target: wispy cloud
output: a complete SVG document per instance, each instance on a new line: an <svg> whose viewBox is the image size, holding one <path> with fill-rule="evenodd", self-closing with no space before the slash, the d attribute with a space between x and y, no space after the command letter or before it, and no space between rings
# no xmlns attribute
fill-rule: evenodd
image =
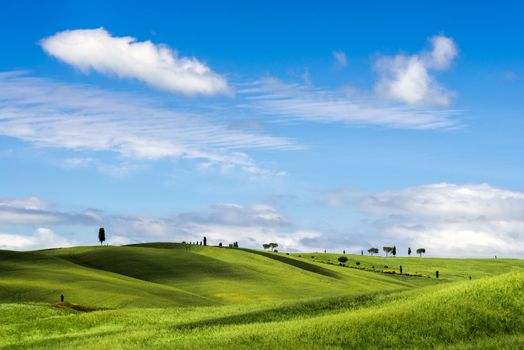
<svg viewBox="0 0 524 350"><path fill-rule="evenodd" d="M342 51L338 51L336 50L332 52L332 54L335 60L336 66L340 67L341 68L346 66L347 64L347 59L346 54Z"/></svg>
<svg viewBox="0 0 524 350"><path fill-rule="evenodd" d="M113 92L88 86L59 83L48 79L32 77L16 72L0 73L0 135L10 136L38 146L57 147L74 150L107 151L116 153L124 157L144 160L171 158L199 159L206 162L239 167L250 173L265 172L243 151L256 149L269 150L283 150L298 149L297 145L289 139L277 137L230 128L227 123L215 120L202 114L178 110L163 106L153 100L130 94Z"/></svg>
<svg viewBox="0 0 524 350"><path fill-rule="evenodd" d="M343 91L313 88L298 84L287 84L275 78L268 77L261 80L250 87L239 90L240 94L244 95L248 102L243 107L269 117L275 117L286 120L307 121L325 123L339 123L363 125L375 125L395 128L414 129L430 129L455 127L458 123L452 118L458 111L447 109L431 109L395 104L379 99L372 95L362 94L349 94Z"/></svg>
<svg viewBox="0 0 524 350"><path fill-rule="evenodd" d="M86 210L80 213L74 213L57 211L51 203L36 197L30 197L28 198L0 198L0 224L4 225L13 224L18 225L20 224L25 225L60 224L79 224L88 225L97 224L100 218L94 210Z"/></svg>
<svg viewBox="0 0 524 350"><path fill-rule="evenodd" d="M193 57L180 57L177 52L164 45L157 45L149 41L140 42L132 37L114 37L103 28L93 29L69 30L57 33L41 41L41 45L47 53L66 63L86 72L92 70L105 74L126 78L132 78L140 80L155 88L188 95L200 94L205 95L230 94L232 90L224 77L214 72L205 64Z"/></svg>

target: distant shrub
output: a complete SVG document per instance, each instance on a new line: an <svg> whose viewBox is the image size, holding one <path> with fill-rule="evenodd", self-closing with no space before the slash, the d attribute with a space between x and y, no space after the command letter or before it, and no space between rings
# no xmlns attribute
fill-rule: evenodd
<svg viewBox="0 0 524 350"><path fill-rule="evenodd" d="M312 259L316 258L314 257L316 256L311 256Z"/></svg>
<svg viewBox="0 0 524 350"><path fill-rule="evenodd" d="M300 255L298 255L298 257L303 257Z"/></svg>
<svg viewBox="0 0 524 350"><path fill-rule="evenodd" d="M286 255L289 255L289 253L286 253Z"/></svg>
<svg viewBox="0 0 524 350"><path fill-rule="evenodd" d="M356 262L356 265L359 266L360 264L360 262Z"/></svg>
<svg viewBox="0 0 524 350"><path fill-rule="evenodd" d="M274 249L273 252L278 253L278 250L276 249Z"/></svg>
<svg viewBox="0 0 524 350"><path fill-rule="evenodd" d="M388 269L389 267L386 265L384 265L384 269Z"/></svg>
<svg viewBox="0 0 524 350"><path fill-rule="evenodd" d="M219 247L222 247L223 246L221 242L219 243Z"/></svg>
<svg viewBox="0 0 524 350"><path fill-rule="evenodd" d="M418 248L416 251L416 253L420 255L421 257L422 255L422 254L426 253L426 252L425 248Z"/></svg>
<svg viewBox="0 0 524 350"><path fill-rule="evenodd" d="M344 263L348 261L348 258L344 256L339 256L337 260L341 263Z"/></svg>

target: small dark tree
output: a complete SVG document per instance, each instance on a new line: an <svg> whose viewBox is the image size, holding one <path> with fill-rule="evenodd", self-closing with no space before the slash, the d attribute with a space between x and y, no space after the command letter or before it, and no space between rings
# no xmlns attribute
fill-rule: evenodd
<svg viewBox="0 0 524 350"><path fill-rule="evenodd" d="M386 254L387 257L388 255L388 254L392 252L393 248L391 247L385 246L384 245L383 250Z"/></svg>
<svg viewBox="0 0 524 350"><path fill-rule="evenodd" d="M361 251L361 255L363 256L364 255L364 251L362 249Z"/></svg>
<svg viewBox="0 0 524 350"><path fill-rule="evenodd" d="M278 243L269 243L268 245L270 246L268 247L272 249L272 251L275 251L275 247L276 248L279 246Z"/></svg>
<svg viewBox="0 0 524 350"><path fill-rule="evenodd" d="M221 241L220 243L219 241L219 247L222 247L223 246Z"/></svg>
<svg viewBox="0 0 524 350"><path fill-rule="evenodd" d="M412 255L411 254L411 249L409 246L408 251L408 256Z"/></svg>
<svg viewBox="0 0 524 350"><path fill-rule="evenodd" d="M425 248L418 248L416 251L416 253L420 255L421 256L426 252Z"/></svg>
<svg viewBox="0 0 524 350"><path fill-rule="evenodd" d="M338 256L338 260L340 263L344 263L348 261L348 258L344 256L340 256L339 258Z"/></svg>
<svg viewBox="0 0 524 350"><path fill-rule="evenodd" d="M204 236L203 239L203 245L206 246L207 246L207 237Z"/></svg>
<svg viewBox="0 0 524 350"><path fill-rule="evenodd" d="M377 254L379 253L379 249L377 248L370 248L369 247L368 252L370 255Z"/></svg>
<svg viewBox="0 0 524 350"><path fill-rule="evenodd" d="M264 250L265 250L270 248L270 244L262 244Z"/></svg>
<svg viewBox="0 0 524 350"><path fill-rule="evenodd" d="M99 228L98 238L101 244L101 246L106 239L105 234L105 229L102 227L103 228Z"/></svg>
<svg viewBox="0 0 524 350"><path fill-rule="evenodd" d="M396 246L393 246L392 252L393 256L396 256Z"/></svg>
<svg viewBox="0 0 524 350"><path fill-rule="evenodd" d="M436 277L438 280L439 276L439 272L437 269L436 273Z"/></svg>
<svg viewBox="0 0 524 350"><path fill-rule="evenodd" d="M400 269L400 274L404 273L403 272L402 264L401 266L400 264L400 268L399 271Z"/></svg>
<svg viewBox="0 0 524 350"><path fill-rule="evenodd" d="M61 299L60 297L62 304L64 301L64 296L65 295L61 294Z"/></svg>
<svg viewBox="0 0 524 350"><path fill-rule="evenodd" d="M344 249L343 252L344 256L346 253L346 251Z"/></svg>

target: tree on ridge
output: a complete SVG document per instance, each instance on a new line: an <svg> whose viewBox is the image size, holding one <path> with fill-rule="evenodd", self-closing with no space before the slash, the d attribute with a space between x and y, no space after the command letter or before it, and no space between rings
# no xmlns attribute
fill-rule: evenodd
<svg viewBox="0 0 524 350"><path fill-rule="evenodd" d="M101 246L106 239L105 234L105 230L102 226L101 228L99 228L98 238L101 244Z"/></svg>
<svg viewBox="0 0 524 350"><path fill-rule="evenodd" d="M369 247L368 252L370 255L377 254L379 253L379 249L377 248L370 248Z"/></svg>
<svg viewBox="0 0 524 350"><path fill-rule="evenodd" d="M393 247L385 246L384 245L383 250L386 254L386 256L393 251Z"/></svg>

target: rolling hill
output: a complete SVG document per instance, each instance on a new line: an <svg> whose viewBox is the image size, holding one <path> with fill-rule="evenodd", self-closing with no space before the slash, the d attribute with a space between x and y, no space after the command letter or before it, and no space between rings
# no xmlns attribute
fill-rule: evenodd
<svg viewBox="0 0 524 350"><path fill-rule="evenodd" d="M192 348L427 348L517 348L524 344L524 261L517 259L452 259L349 256L348 267L335 264L337 254L286 254L240 249L194 246L170 243L153 243L119 247L80 247L27 252L0 251L0 347L17 349L38 348ZM408 271L419 272L430 277L414 277L382 273L385 265L392 269L401 264ZM66 303L57 303L62 292L66 297ZM441 279L432 277L435 270L441 271ZM74 309L74 303L86 308Z"/></svg>

